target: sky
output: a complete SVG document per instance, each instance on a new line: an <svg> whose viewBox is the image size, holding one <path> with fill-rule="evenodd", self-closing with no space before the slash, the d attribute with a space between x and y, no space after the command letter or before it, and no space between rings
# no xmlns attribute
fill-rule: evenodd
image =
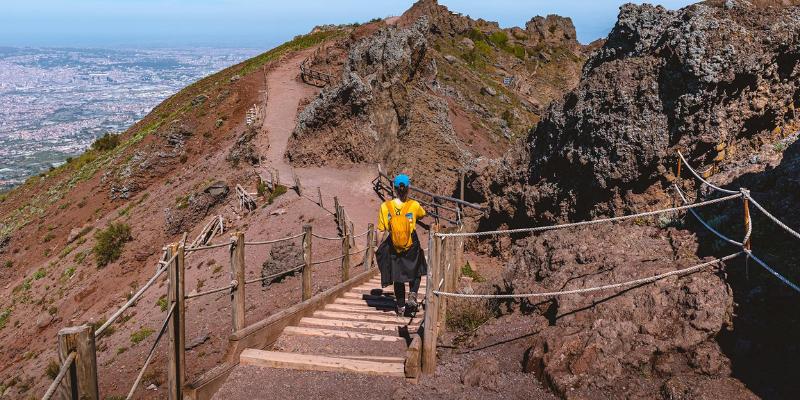
<svg viewBox="0 0 800 400"><path fill-rule="evenodd" d="M175 47L207 46L268 49L320 25L368 21L373 18L399 15L414 3L410 0L296 0L292 1L198 0L27 0L4 2L0 18L0 46L33 47ZM603 0L439 0L440 4L446 5L451 11L499 22L502 27L521 26L535 15L557 14L573 18L579 41L586 43L606 36L615 23L619 6L629 1ZM693 3L685 0L661 0L657 2L672 10Z"/></svg>

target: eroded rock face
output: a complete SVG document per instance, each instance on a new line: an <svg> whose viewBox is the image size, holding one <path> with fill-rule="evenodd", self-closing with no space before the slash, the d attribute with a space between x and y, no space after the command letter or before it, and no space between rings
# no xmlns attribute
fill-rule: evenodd
<svg viewBox="0 0 800 400"><path fill-rule="evenodd" d="M553 221L566 218L574 219L623 212L664 199L663 192L675 162L675 151L680 148L700 170L723 171L729 163L746 157L754 148L794 131L800 123L800 116L796 109L800 103L800 9L796 7L774 8L748 7L745 2L738 2L730 8L699 4L675 11L648 5L625 5L605 45L586 62L579 87L553 104L537 128L531 131L523 149L508 155L506 162L495 162L473 186L489 201L501 224L528 224L530 219ZM517 221L509 216L515 213L520 217Z"/></svg>
<svg viewBox="0 0 800 400"><path fill-rule="evenodd" d="M461 149L449 120L447 104L426 89L436 76L436 62L429 56L428 41L425 35L429 28L428 18L423 17L408 28L386 27L353 45L348 55L340 83L325 89L299 116L298 124L289 142L286 156L293 163L299 165L321 165L327 163L385 162L391 170L402 170L434 178L441 172L454 169L456 164L469 158L469 153ZM439 163L417 162L424 159L440 159ZM414 149L402 152L401 148ZM414 143L426 143L419 147Z"/></svg>
<svg viewBox="0 0 800 400"><path fill-rule="evenodd" d="M718 332L731 325L733 302L723 276L710 267L679 278L672 277L650 284L590 294L564 296L551 300L522 304L548 318L550 324L539 333L529 349L525 369L536 373L559 394L568 398L606 398L623 394L651 399L665 380L672 376L700 374L710 379L725 379L730 373L730 361L720 350L714 339ZM704 261L694 256L698 246L694 234L672 228L664 229L648 226L602 226L574 230L568 235L552 232L518 242L506 271L506 279L517 293L540 292L592 287L637 279L699 264Z"/></svg>

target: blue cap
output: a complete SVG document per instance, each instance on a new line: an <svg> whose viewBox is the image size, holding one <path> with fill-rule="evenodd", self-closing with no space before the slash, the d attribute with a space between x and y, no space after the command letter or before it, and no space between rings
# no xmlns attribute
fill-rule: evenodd
<svg viewBox="0 0 800 400"><path fill-rule="evenodd" d="M394 179L394 187L399 187L401 184L408 188L410 185L410 179L407 175L403 174L398 174Z"/></svg>

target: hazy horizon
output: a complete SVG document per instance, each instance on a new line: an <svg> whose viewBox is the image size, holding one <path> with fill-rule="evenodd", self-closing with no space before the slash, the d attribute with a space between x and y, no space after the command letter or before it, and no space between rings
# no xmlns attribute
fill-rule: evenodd
<svg viewBox="0 0 800 400"><path fill-rule="evenodd" d="M64 3L54 0L35 0L26 2L6 4L0 18L0 47L148 48L181 48L190 47L267 49L307 32L317 25L359 22L401 14L415 2L408 0L396 0L381 2L362 0L345 0L332 3L319 0L308 0L291 3L269 1L251 4L244 0L227 0L222 2L173 0L128 0L109 2L94 0L81 0ZM565 0L557 3L541 0L526 1L498 0L489 3L478 0L440 0L452 11L497 22L504 27L521 26L536 15L556 14L573 19L580 42L587 43L606 36L615 23L619 6L629 1L601 0L592 2ZM656 2L672 10L695 2L682 0Z"/></svg>

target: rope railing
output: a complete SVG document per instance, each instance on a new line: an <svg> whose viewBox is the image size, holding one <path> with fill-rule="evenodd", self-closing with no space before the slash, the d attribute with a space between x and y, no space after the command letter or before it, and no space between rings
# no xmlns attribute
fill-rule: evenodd
<svg viewBox="0 0 800 400"><path fill-rule="evenodd" d="M174 302L168 311L160 330L159 333L151 347L146 358L143 366L140 370L126 397L126 400L130 400L141 381L145 372L151 361L155 352L157 346L166 331L170 319L174 313L176 304Z"/></svg>
<svg viewBox="0 0 800 400"><path fill-rule="evenodd" d="M229 241L225 243L212 244L214 245L197 246L192 248L186 248L184 252L188 253L205 250L209 250L223 247L227 247L231 245L233 241Z"/></svg>
<svg viewBox="0 0 800 400"><path fill-rule="evenodd" d="M769 272L779 280L800 294L800 286L790 281L768 265L763 261L752 253L752 251L745 249L744 251L748 256L751 260L752 259L758 263L762 267Z"/></svg>
<svg viewBox="0 0 800 400"><path fill-rule="evenodd" d="M304 233L300 233L295 235L278 239L269 240L263 241L245 242L245 245L264 245L273 244L296 239L301 237L305 234Z"/></svg>
<svg viewBox="0 0 800 400"><path fill-rule="evenodd" d="M740 192L736 191L722 188L713 184L706 180L693 169L689 164L680 151L677 152L677 153L683 163L696 178L703 184L717 191L724 193L731 194L735 194Z"/></svg>
<svg viewBox="0 0 800 400"><path fill-rule="evenodd" d="M507 234L526 233L538 232L570 228L603 223L609 223L650 216L691 209L714 204L742 197L742 193L736 191L735 194L706 201L669 208L616 217L607 218L570 223L537 227L523 228L504 230L485 231L479 232L447 233L435 233L434 235L441 238L456 237L472 237Z"/></svg>
<svg viewBox="0 0 800 400"><path fill-rule="evenodd" d="M231 284L223 287L208 290L201 292L189 294L185 296L185 299L190 299L204 296L216 293L230 290L236 287L236 281L233 281Z"/></svg>
<svg viewBox="0 0 800 400"><path fill-rule="evenodd" d="M367 235L370 231L369 229L360 234L352 236L353 239L356 239Z"/></svg>
<svg viewBox="0 0 800 400"><path fill-rule="evenodd" d="M323 240L335 241L339 241L343 238L339 236L334 237L330 237L318 235L317 234L312 232L312 237Z"/></svg>
<svg viewBox="0 0 800 400"><path fill-rule="evenodd" d="M545 292L518 294L473 294L453 293L434 290L433 293L440 296L462 298L508 299L514 298L554 297L608 290L654 282L671 276L691 273L709 266L727 261L745 253L743 252L738 252L721 258L699 264L693 266L656 275L650 277L637 279L619 283L598 286L586 288L549 292Z"/></svg>
<svg viewBox="0 0 800 400"><path fill-rule="evenodd" d="M43 396L41 400L50 400L55 393L61 383L74 362L77 355L76 351L71 351L67 357L61 365L58 373L52 382Z"/></svg>
<svg viewBox="0 0 800 400"><path fill-rule="evenodd" d="M758 209L766 216L776 224L783 229L796 238L800 240L800 233L789 227L781 221L776 217L770 213L754 199L750 195L749 191L745 194L745 198L747 199Z"/></svg>
<svg viewBox="0 0 800 400"><path fill-rule="evenodd" d="M272 274L268 276L246 280L245 283L248 284L264 281L277 278L300 270L305 266L305 264L301 264L297 266L283 271L278 273Z"/></svg>
<svg viewBox="0 0 800 400"><path fill-rule="evenodd" d="M344 255L341 255L336 257L324 260L319 261L315 261L311 262L311 265L316 265L323 264L329 262L340 260L344 258Z"/></svg>
<svg viewBox="0 0 800 400"><path fill-rule="evenodd" d="M146 290L152 286L156 281L167 269L167 267L162 267L151 277L145 285L141 288L121 307L101 326L93 333L96 338L100 337L111 324L114 323L119 316L140 298ZM170 264L177 258L177 252L166 262L166 266Z"/></svg>
<svg viewBox="0 0 800 400"><path fill-rule="evenodd" d="M699 215L694 209L687 210L694 216L696 220L708 230L722 240L738 247L742 247L743 243L734 240L724 235L711 226L703 219ZM680 188L675 184L674 187L684 204L688 204L689 202Z"/></svg>

